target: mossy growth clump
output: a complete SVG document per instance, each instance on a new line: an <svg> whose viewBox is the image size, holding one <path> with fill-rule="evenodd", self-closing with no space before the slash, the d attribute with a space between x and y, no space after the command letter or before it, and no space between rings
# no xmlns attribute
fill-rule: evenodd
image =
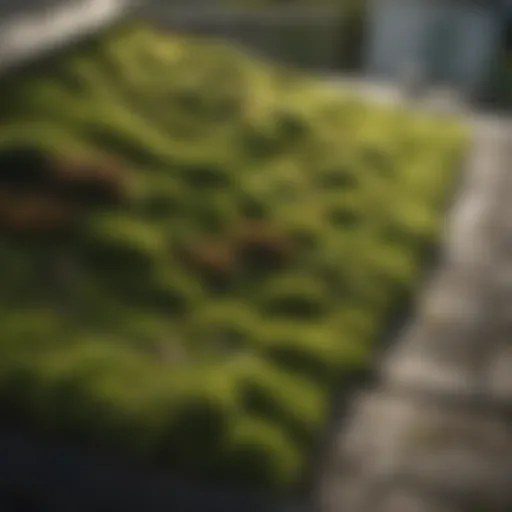
<svg viewBox="0 0 512 512"><path fill-rule="evenodd" d="M332 92L325 84L265 64L221 44L162 35L148 27L122 27L17 75L1 79L0 113L0 400L11 415L56 433L140 459L165 465L172 471L198 479L215 479L282 492L294 488L325 421L331 391L349 374L364 367L391 314L414 287L425 251L436 242L445 203L464 155L465 133L457 124L368 104Z"/></svg>

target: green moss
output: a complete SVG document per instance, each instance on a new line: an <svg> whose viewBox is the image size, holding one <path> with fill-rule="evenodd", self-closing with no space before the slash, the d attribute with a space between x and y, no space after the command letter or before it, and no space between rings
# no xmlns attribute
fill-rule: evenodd
<svg viewBox="0 0 512 512"><path fill-rule="evenodd" d="M338 375L345 356L346 334L336 330L331 330L322 323L307 324L300 326L290 322L279 322L271 326L268 330L264 352L264 357L278 366L294 374L304 376L313 382L323 386L328 386L335 380Z"/></svg>
<svg viewBox="0 0 512 512"><path fill-rule="evenodd" d="M300 450L290 439L287 435L272 422L263 419L248 417L241 417L233 426L229 447L218 464L214 466L214 474L221 478L223 477L232 483L251 488L264 488L277 492L282 492L293 484L301 474L302 468Z"/></svg>
<svg viewBox="0 0 512 512"><path fill-rule="evenodd" d="M316 431L320 428L326 416L326 394L322 387L305 379L304 376L310 377L307 373L296 372L295 374L286 372L286 364L278 365L269 364L255 359L239 362L235 372L237 386L245 408L253 414L273 421L285 430L291 438L306 451L314 439Z"/></svg>
<svg viewBox="0 0 512 512"><path fill-rule="evenodd" d="M195 373L196 381L190 381L189 385L183 388L177 397L170 415L170 421L164 435L164 443L158 457L174 466L197 475L204 473L205 467L212 461L218 458L224 453L233 423L237 418L239 412L237 400L233 384L228 375L207 369L204 371Z"/></svg>
<svg viewBox="0 0 512 512"><path fill-rule="evenodd" d="M437 241L445 204L464 154L466 135L460 127L404 111L372 106L337 93L312 78L300 77L257 61L228 46L162 35L148 27L119 28L22 74L3 79L0 103L0 191L14 201L0 201L0 401L23 420L148 461L159 461L172 470L194 477L218 479L280 491L289 490L297 481L324 420L333 385L365 365L393 310L413 292L424 253ZM46 185L49 162L59 154L81 160L91 156L117 160L133 185L124 202L95 207L76 204L74 228L58 239L45 232L31 236L15 218L17 197L6 182L19 180L30 193L51 201L56 191Z"/></svg>
<svg viewBox="0 0 512 512"><path fill-rule="evenodd" d="M330 309L331 305L326 291L326 287L316 280L293 275L291 276L281 276L269 282L262 291L261 296L261 303L263 311L270 315L301 320L321 317Z"/></svg>
<svg viewBox="0 0 512 512"><path fill-rule="evenodd" d="M201 353L223 358L247 352L253 352L258 350L262 341L261 329L262 319L248 304L235 301L217 301L213 303L206 303L195 312L189 319L189 336L197 345L197 350Z"/></svg>

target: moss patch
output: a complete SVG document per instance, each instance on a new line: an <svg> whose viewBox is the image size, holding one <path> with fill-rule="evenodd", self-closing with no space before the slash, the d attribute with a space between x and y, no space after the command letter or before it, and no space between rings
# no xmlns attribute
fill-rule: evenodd
<svg viewBox="0 0 512 512"><path fill-rule="evenodd" d="M173 470L197 478L217 478L283 492L295 484L325 416L332 385L365 363L391 312L415 284L425 248L435 244L446 199L463 155L465 135L460 126L335 95L319 82L277 70L223 45L165 36L145 27L121 28L21 75L3 81L0 102L0 210L0 333L0 396L6 407L25 420L38 421L44 428L146 460L158 461Z"/></svg>

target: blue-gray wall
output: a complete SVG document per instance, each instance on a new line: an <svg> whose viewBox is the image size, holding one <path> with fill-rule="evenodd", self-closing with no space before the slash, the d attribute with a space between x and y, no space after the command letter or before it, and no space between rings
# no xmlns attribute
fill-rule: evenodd
<svg viewBox="0 0 512 512"><path fill-rule="evenodd" d="M396 78L411 61L421 65L427 76L435 77L435 68L442 64L450 68L446 78L470 92L479 92L485 87L491 71L494 59L499 49L502 26L502 20L490 3L479 7L467 2L449 2L426 0L371 0L369 12L369 29L365 52L366 72L372 76ZM441 33L435 33L435 23L440 29L443 22L447 26L446 35L452 37L443 42L439 38ZM438 57L433 57L436 51L434 45L439 44Z"/></svg>

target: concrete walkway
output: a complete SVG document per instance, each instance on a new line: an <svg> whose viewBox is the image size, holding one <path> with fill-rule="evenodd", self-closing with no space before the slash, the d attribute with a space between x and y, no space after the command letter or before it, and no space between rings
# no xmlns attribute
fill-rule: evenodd
<svg viewBox="0 0 512 512"><path fill-rule="evenodd" d="M477 130L465 181L448 220L443 254L439 266L418 302L415 314L382 363L379 382L374 389L354 398L352 409L332 444L331 457L325 470L320 496L321 510L325 512L510 512L512 505L512 206L512 194L512 131L509 120L469 115Z"/></svg>

